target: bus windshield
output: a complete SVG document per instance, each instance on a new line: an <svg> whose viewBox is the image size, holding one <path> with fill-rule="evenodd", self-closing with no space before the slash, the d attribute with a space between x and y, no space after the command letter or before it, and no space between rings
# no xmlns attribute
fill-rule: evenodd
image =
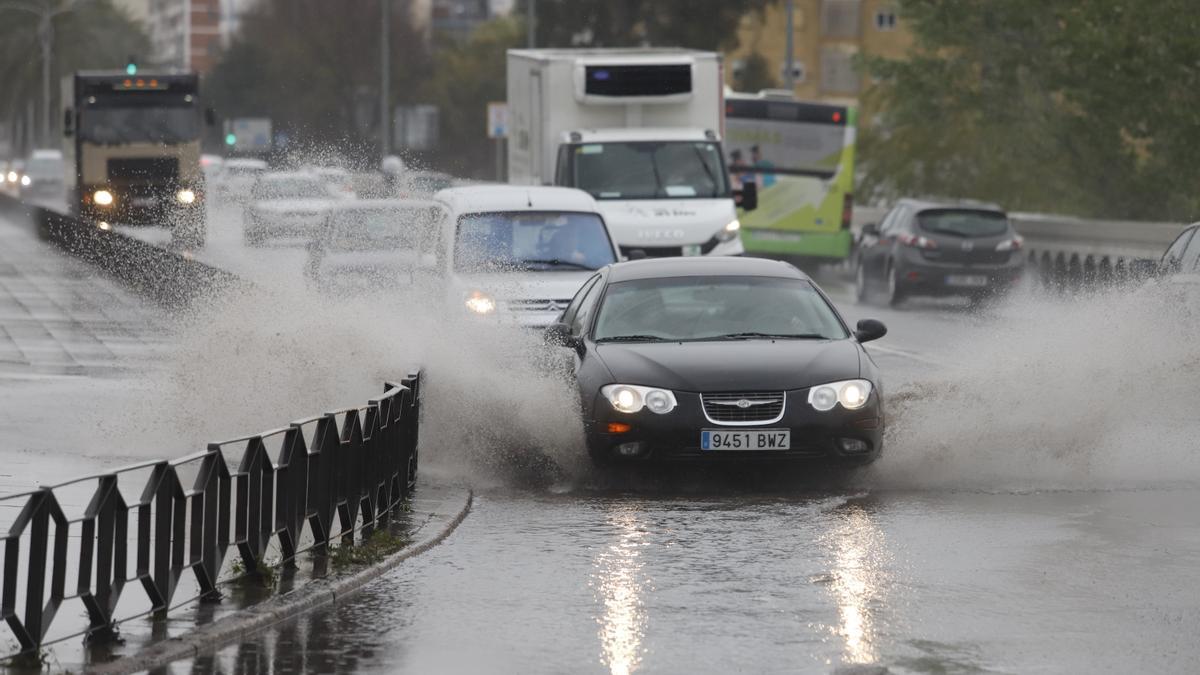
<svg viewBox="0 0 1200 675"><path fill-rule="evenodd" d="M730 188L717 143L691 141L655 142L615 142L578 144L572 147L572 186L585 190L597 199L654 199L729 198Z"/></svg>
<svg viewBox="0 0 1200 675"><path fill-rule="evenodd" d="M137 142L161 143L170 144L189 142L198 139L200 126L196 110L192 107L177 106L163 107L140 106L136 107L89 107L81 114L79 132L82 140L96 144L109 145Z"/></svg>

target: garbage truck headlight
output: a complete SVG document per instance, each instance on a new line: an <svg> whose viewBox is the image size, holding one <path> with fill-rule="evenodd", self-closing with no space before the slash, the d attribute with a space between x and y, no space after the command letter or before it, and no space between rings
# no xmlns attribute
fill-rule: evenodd
<svg viewBox="0 0 1200 675"><path fill-rule="evenodd" d="M196 198L196 195L194 191L189 189L184 189L177 192L176 197L179 202L183 204L190 204L194 202Z"/></svg>
<svg viewBox="0 0 1200 675"><path fill-rule="evenodd" d="M112 193L107 190L102 189L95 192L93 196L93 199L96 204L102 206L107 206L112 204L114 200Z"/></svg>

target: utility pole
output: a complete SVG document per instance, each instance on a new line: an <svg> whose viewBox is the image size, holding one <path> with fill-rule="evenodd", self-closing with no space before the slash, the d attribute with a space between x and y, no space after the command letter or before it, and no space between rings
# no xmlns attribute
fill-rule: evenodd
<svg viewBox="0 0 1200 675"><path fill-rule="evenodd" d="M380 129L381 157L385 157L391 154L390 113L390 35L391 13L391 0L381 0L381 71L380 94Z"/></svg>
<svg viewBox="0 0 1200 675"><path fill-rule="evenodd" d="M527 0L527 15L526 19L527 27L527 33L526 48L531 49L536 48L536 27L537 23L536 8L536 0Z"/></svg>
<svg viewBox="0 0 1200 675"><path fill-rule="evenodd" d="M787 89L794 94L795 82L794 63L794 0L787 0L786 7L786 45L784 82Z"/></svg>

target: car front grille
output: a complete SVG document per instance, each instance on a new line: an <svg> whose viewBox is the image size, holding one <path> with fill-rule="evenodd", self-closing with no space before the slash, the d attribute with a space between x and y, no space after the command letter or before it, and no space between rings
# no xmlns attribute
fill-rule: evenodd
<svg viewBox="0 0 1200 675"><path fill-rule="evenodd" d="M713 423L727 425L749 425L771 423L782 418L785 402L785 394L781 392L739 392L735 393L709 393L700 395L706 417Z"/></svg>
<svg viewBox="0 0 1200 675"><path fill-rule="evenodd" d="M570 298L566 299L529 299L513 300L507 301L507 306L510 311L519 312L562 312L570 303Z"/></svg>

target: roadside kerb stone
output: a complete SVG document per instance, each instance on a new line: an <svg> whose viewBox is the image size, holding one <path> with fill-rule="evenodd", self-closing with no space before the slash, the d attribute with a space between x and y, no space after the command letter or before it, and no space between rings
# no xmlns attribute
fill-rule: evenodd
<svg viewBox="0 0 1200 675"><path fill-rule="evenodd" d="M473 492L466 488L464 504L443 527L430 537L389 556L379 563L344 576L314 580L301 587L240 611L233 615L174 638L168 638L137 653L106 663L87 666L85 672L107 675L121 675L154 669L244 640L247 636L297 616L334 603L352 594L406 560L426 552L446 539L468 515L473 502Z"/></svg>

